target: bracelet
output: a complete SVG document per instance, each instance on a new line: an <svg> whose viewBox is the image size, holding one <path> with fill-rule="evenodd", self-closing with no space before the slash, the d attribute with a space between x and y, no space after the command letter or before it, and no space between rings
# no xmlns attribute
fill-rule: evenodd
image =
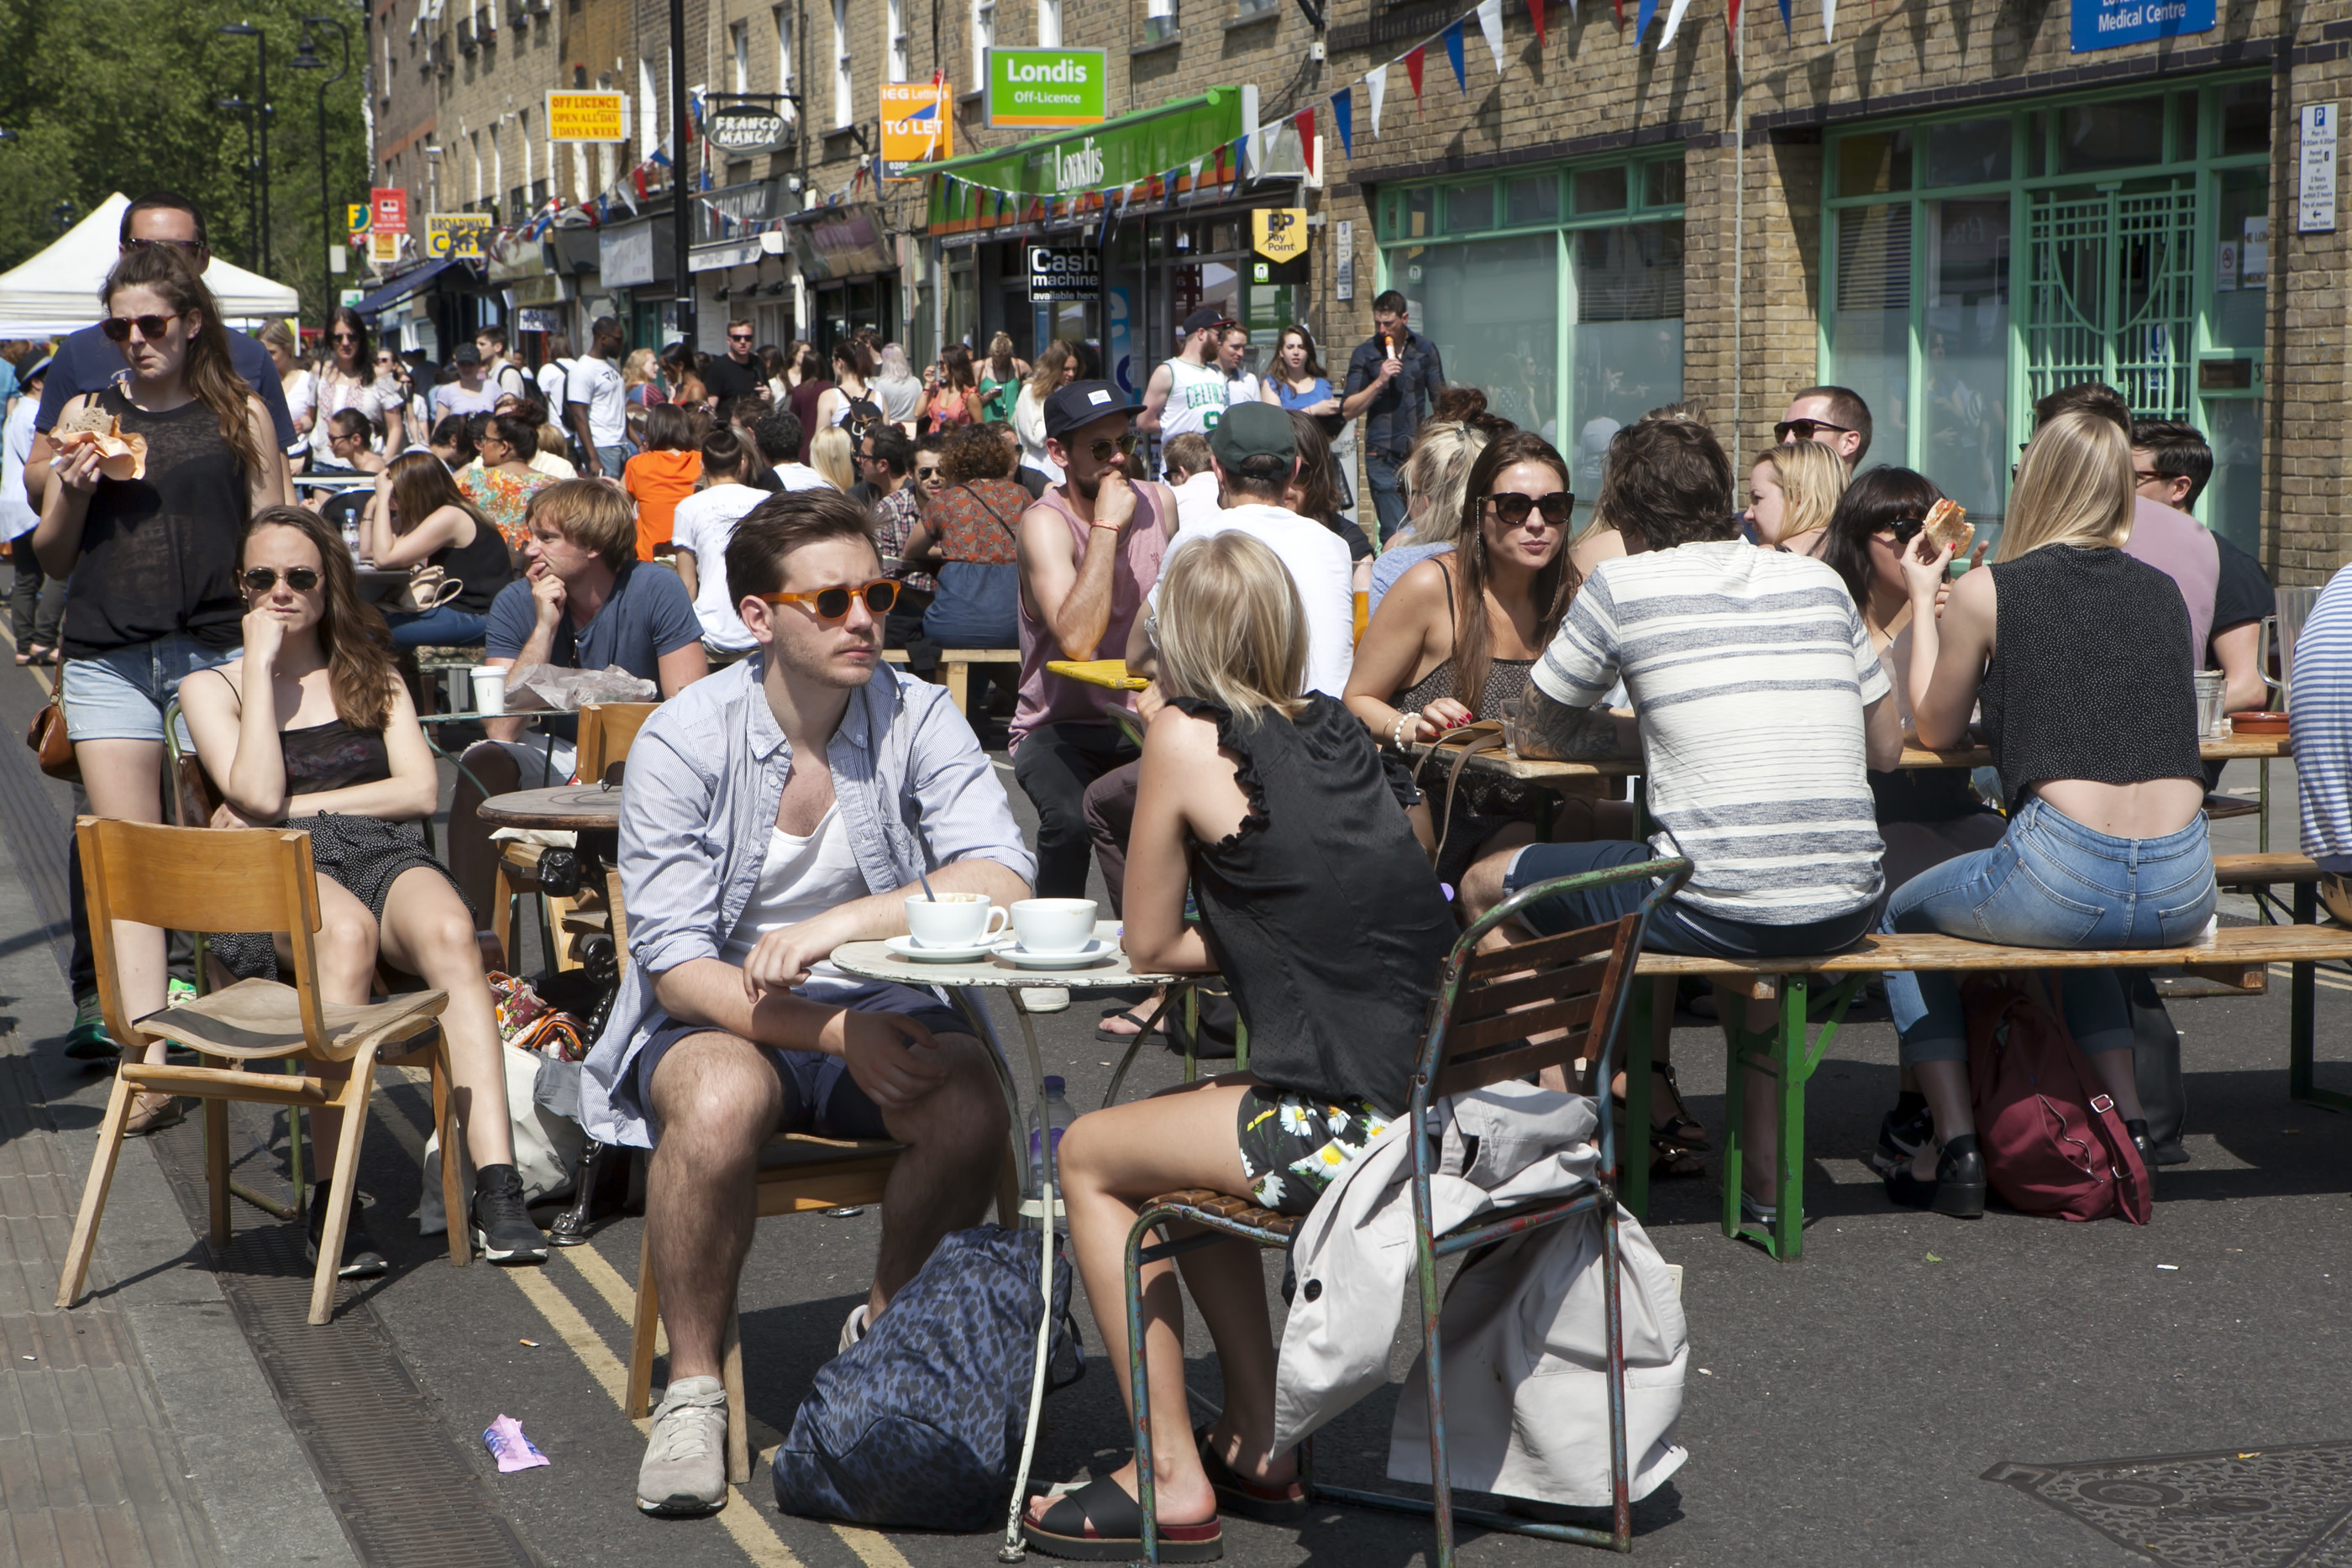
<svg viewBox="0 0 2352 1568"><path fill-rule="evenodd" d="M1409 721L1417 722L1421 716L1419 709L1408 712L1401 713L1391 726L1390 740L1392 749L1402 751L1405 744L1402 738L1402 728Z"/></svg>

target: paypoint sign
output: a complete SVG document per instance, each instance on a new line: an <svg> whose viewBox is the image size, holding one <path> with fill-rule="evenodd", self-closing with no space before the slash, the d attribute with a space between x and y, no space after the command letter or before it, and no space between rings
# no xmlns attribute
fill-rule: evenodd
<svg viewBox="0 0 2352 1568"><path fill-rule="evenodd" d="M987 51L984 105L986 123L991 127L1061 128L1101 123L1107 117L1107 71L1105 52L1097 49L992 48Z"/></svg>

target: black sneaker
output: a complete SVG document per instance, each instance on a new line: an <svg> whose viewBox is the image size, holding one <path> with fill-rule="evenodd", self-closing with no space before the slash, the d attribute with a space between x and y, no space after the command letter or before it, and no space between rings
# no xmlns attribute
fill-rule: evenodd
<svg viewBox="0 0 2352 1568"><path fill-rule="evenodd" d="M487 1261L499 1264L544 1263L547 1257L547 1240L529 1216L519 1175L511 1164L485 1166L478 1171L470 1214L472 1243Z"/></svg>
<svg viewBox="0 0 2352 1568"><path fill-rule="evenodd" d="M364 1202L354 1194L347 1218L339 1277L346 1279L373 1278L388 1272L388 1264L377 1249L364 1224ZM328 1184L319 1183L310 1189L305 1246L305 1260L315 1264L328 1209Z"/></svg>
<svg viewBox="0 0 2352 1568"><path fill-rule="evenodd" d="M1882 1119L1876 1151L1869 1163L1883 1177L1908 1166L1918 1151L1933 1140L1933 1119L1931 1111L1924 1104L1907 1118L1892 1109Z"/></svg>

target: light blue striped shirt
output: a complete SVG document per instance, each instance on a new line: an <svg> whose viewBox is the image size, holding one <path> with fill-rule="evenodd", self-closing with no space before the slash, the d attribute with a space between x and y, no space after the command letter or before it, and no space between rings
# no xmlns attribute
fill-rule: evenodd
<svg viewBox="0 0 2352 1568"><path fill-rule="evenodd" d="M2303 852L2314 858L2324 871L2337 873L2352 873L2352 565L2332 576L2302 627L2293 653L2290 728L2297 778Z"/></svg>

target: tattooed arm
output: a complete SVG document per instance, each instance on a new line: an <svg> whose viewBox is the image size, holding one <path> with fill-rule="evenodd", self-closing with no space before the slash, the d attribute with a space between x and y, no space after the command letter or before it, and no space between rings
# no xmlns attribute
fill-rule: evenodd
<svg viewBox="0 0 2352 1568"><path fill-rule="evenodd" d="M1616 714L1603 707L1584 709L1556 702L1533 682L1527 690L1519 737L1519 755L1530 760L1588 761L1640 755L1637 725L1633 716Z"/></svg>

